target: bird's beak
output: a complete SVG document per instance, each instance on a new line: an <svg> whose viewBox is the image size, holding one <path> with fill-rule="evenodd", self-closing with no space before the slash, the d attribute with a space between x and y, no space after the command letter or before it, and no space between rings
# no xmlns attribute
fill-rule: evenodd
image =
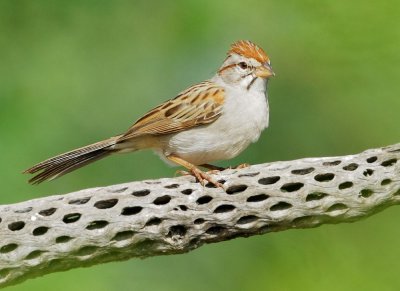
<svg viewBox="0 0 400 291"><path fill-rule="evenodd" d="M264 79L271 77L271 76L275 76L275 74L272 69L270 65L266 64L260 66L256 69L255 74L257 77L266 78Z"/></svg>

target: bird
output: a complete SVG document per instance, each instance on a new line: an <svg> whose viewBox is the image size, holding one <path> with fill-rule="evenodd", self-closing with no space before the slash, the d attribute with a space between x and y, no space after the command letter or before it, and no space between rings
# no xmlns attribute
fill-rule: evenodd
<svg viewBox="0 0 400 291"><path fill-rule="evenodd" d="M258 140L262 131L269 126L269 107L267 89L268 81L274 74L269 57L261 47L248 40L238 40L231 45L221 66L212 78L189 87L172 99L166 101L149 111L135 122L126 132L92 144L61 154L43 161L24 171L24 173L35 174L28 182L32 184L37 184L57 178L88 164L106 157L115 153L126 153L146 149L151 149L170 165L186 167L186 173L195 177L203 186L208 182L217 187L224 187L213 178L211 173L224 169L210 164L216 161L232 159L241 153L250 144ZM211 170L207 173L199 168Z"/></svg>

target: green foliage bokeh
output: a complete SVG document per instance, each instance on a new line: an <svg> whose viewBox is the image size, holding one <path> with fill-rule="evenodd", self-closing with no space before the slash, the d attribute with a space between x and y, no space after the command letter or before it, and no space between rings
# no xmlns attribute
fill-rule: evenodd
<svg viewBox="0 0 400 291"><path fill-rule="evenodd" d="M87 1L5 0L0 2L0 174L1 192L0 203L7 204L52 194L70 192L79 189L136 180L173 176L176 170L165 166L151 151L115 156L96 163L53 182L34 187L27 184L22 170L50 156L123 132L143 113L192 84L211 77L221 63L230 44L239 39L249 39L266 48L277 76L269 83L271 116L270 127L255 144L234 160L221 164L257 163L313 156L342 155L399 142L400 42L399 1L385 1L271 1ZM400 216L396 207L355 224L327 226L309 230L295 230L209 245L187 254L113 263L49 275L23 283L8 290L321 290L398 290L400 286L398 271L400 267L400 237L397 222Z"/></svg>

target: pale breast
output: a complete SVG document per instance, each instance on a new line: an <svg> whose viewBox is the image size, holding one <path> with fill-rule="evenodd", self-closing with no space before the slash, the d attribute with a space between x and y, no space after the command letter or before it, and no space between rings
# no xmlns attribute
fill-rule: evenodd
<svg viewBox="0 0 400 291"><path fill-rule="evenodd" d="M176 154L187 161L196 165L208 163L219 160L225 160L233 158L243 151L250 143L257 141L261 133L268 125L268 103L264 92L230 92L228 90L223 110L223 114L217 120L211 124L194 128L165 137L163 141L164 147L157 152L162 155Z"/></svg>

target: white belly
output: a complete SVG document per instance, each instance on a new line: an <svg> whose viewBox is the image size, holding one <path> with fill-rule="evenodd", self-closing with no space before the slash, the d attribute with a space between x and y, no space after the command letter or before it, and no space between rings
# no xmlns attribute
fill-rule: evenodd
<svg viewBox="0 0 400 291"><path fill-rule="evenodd" d="M164 144L163 148L157 151L162 158L170 154L174 154L193 164L198 165L208 163L219 160L225 160L233 158L243 151L250 143L257 141L261 133L268 125L268 103L264 92L257 91L250 94L236 96L228 92L225 103L222 115L214 123L204 126L194 128L165 137L162 143Z"/></svg>

